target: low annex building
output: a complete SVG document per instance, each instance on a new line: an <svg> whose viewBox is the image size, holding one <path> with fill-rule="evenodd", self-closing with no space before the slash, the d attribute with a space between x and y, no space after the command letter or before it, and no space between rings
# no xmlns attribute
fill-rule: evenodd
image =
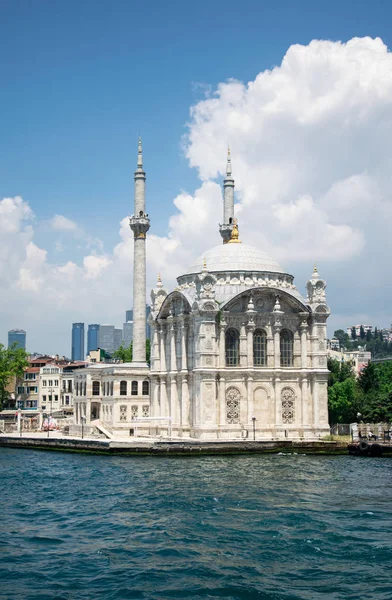
<svg viewBox="0 0 392 600"><path fill-rule="evenodd" d="M151 294L152 306L149 321L151 332L151 366L147 366L140 360L144 339L133 340L139 356L133 363L120 365L93 365L79 372L74 380L83 392L75 397L76 424L80 425L82 416L88 425L97 420L112 433L129 431L132 436L136 422L141 434L197 438L202 440L255 438L269 440L292 439L317 439L329 432L327 397L327 347L326 322L330 312L326 302L326 283L315 269L307 284L307 299L303 298L294 284L294 277L258 248L242 243L234 216L234 184L229 153L224 184L223 224L219 228L223 243L208 250L193 263L186 272L178 277L176 289L168 294L160 279ZM140 194L141 145L139 144L138 170L135 174L135 215L130 219L138 250L138 264L134 271L134 292L145 294L145 277L144 242L149 223ZM140 337L145 328L144 298L138 298L141 309L134 312L135 335Z"/></svg>

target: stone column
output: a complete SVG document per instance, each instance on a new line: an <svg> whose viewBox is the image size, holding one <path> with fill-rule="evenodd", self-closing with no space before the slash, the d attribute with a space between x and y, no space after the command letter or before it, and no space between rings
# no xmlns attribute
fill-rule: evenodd
<svg viewBox="0 0 392 600"><path fill-rule="evenodd" d="M181 425L184 427L190 427L189 401L189 394L188 381L187 377L183 376L182 377L181 402Z"/></svg>
<svg viewBox="0 0 392 600"><path fill-rule="evenodd" d="M240 329L240 342L239 347L240 359L239 363L241 367L246 367L247 365L247 341L245 324L243 323L242 322Z"/></svg>
<svg viewBox="0 0 392 600"><path fill-rule="evenodd" d="M275 326L273 335L274 337L274 368L278 368L281 366L280 359L280 333L281 327L279 326Z"/></svg>
<svg viewBox="0 0 392 600"><path fill-rule="evenodd" d="M248 376L246 384L247 394L247 424L251 423L252 417L255 416L254 413L254 404L253 387L253 383L254 381L252 376ZM256 421L256 426L258 425Z"/></svg>
<svg viewBox="0 0 392 600"><path fill-rule="evenodd" d="M319 423L319 386L318 381L314 379L313 382L313 425L317 427Z"/></svg>
<svg viewBox="0 0 392 600"><path fill-rule="evenodd" d="M249 322L247 325L247 365L249 368L253 368L254 364L253 351L253 336L255 329L255 325L253 322Z"/></svg>
<svg viewBox="0 0 392 600"><path fill-rule="evenodd" d="M308 381L307 377L303 377L301 380L301 391L302 413L302 425L306 425L305 426L310 424L309 420L308 399Z"/></svg>
<svg viewBox="0 0 392 600"><path fill-rule="evenodd" d="M162 372L166 372L166 366L165 337L165 324L161 322L160 327L160 334L159 338L160 344L160 371Z"/></svg>
<svg viewBox="0 0 392 600"><path fill-rule="evenodd" d="M177 387L177 383L176 376L171 375L170 380L170 415L168 415L172 417L172 424L179 424L178 398Z"/></svg>
<svg viewBox="0 0 392 600"><path fill-rule="evenodd" d="M308 326L306 321L302 321L301 325L300 326L301 348L301 365L302 369L306 369L308 367L307 344L307 334Z"/></svg>
<svg viewBox="0 0 392 600"><path fill-rule="evenodd" d="M275 417L277 427L282 425L282 413L281 390L281 381L279 377L276 377L273 384L275 396L275 412L276 410Z"/></svg>
<svg viewBox="0 0 392 600"><path fill-rule="evenodd" d="M186 332L186 323L184 317L181 322L180 328L181 342L181 370L183 371L187 371L187 353Z"/></svg>
<svg viewBox="0 0 392 600"><path fill-rule="evenodd" d="M176 345L176 331L174 322L172 319L170 326L170 368L171 372L173 372L177 371L177 366Z"/></svg>
<svg viewBox="0 0 392 600"><path fill-rule="evenodd" d="M159 378L154 376L152 377L151 378L151 415L152 417L156 417L160 416L159 397Z"/></svg>
<svg viewBox="0 0 392 600"><path fill-rule="evenodd" d="M220 426L225 426L226 424L226 410L225 391L226 387L225 382L225 378L221 376L220 378L219 385L219 420Z"/></svg>
<svg viewBox="0 0 392 600"><path fill-rule="evenodd" d="M166 416L164 417L170 416L169 414L168 403L167 393L166 380L165 376L160 377L160 394L161 416Z"/></svg>
<svg viewBox="0 0 392 600"><path fill-rule="evenodd" d="M219 368L221 369L225 368L225 335L226 323L225 321L221 321L219 328Z"/></svg>

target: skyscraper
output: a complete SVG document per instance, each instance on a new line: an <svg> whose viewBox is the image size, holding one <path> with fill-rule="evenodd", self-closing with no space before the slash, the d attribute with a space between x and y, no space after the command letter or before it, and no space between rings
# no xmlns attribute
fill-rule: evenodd
<svg viewBox="0 0 392 600"><path fill-rule="evenodd" d="M84 360L85 355L84 354L85 341L84 328L84 323L72 323L72 348L71 355L72 361L79 361Z"/></svg>
<svg viewBox="0 0 392 600"><path fill-rule="evenodd" d="M19 347L26 349L26 331L25 331L21 329L13 329L8 332L8 348L9 348L15 343Z"/></svg>
<svg viewBox="0 0 392 600"><path fill-rule="evenodd" d="M123 333L122 329L116 328L114 330L114 350L117 350L122 344L122 335Z"/></svg>
<svg viewBox="0 0 392 600"><path fill-rule="evenodd" d="M115 327L112 325L100 325L99 328L98 344L99 348L104 350L110 354L114 351L115 347Z"/></svg>
<svg viewBox="0 0 392 600"><path fill-rule="evenodd" d="M151 311L151 307L148 305L146 305L146 339L150 339L151 332L150 331L150 326L148 322L148 317ZM126 323L130 323L131 321L133 324L133 310L131 309L126 311ZM129 327L128 329L128 333L130 331ZM132 334L133 336L133 332L132 330ZM131 340L132 342L132 337Z"/></svg>
<svg viewBox="0 0 392 600"><path fill-rule="evenodd" d="M87 348L87 354L88 354L92 351L97 350L99 346L98 342L99 336L99 324L90 324L88 325Z"/></svg>
<svg viewBox="0 0 392 600"><path fill-rule="evenodd" d="M129 347L132 342L133 336L133 321L129 321L123 324L123 330L122 341L125 348Z"/></svg>

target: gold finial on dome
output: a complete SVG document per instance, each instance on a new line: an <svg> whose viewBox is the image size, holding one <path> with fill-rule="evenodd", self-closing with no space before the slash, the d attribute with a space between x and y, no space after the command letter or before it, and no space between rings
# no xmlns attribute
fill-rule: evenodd
<svg viewBox="0 0 392 600"><path fill-rule="evenodd" d="M317 267L315 262L314 264L314 268L313 272L316 273L317 271Z"/></svg>
<svg viewBox="0 0 392 600"><path fill-rule="evenodd" d="M203 270L206 270L207 268L207 261L205 257L204 256L203 263Z"/></svg>
<svg viewBox="0 0 392 600"><path fill-rule="evenodd" d="M158 273L158 281L159 283L163 280L161 280L161 275L162 274Z"/></svg>
<svg viewBox="0 0 392 600"><path fill-rule="evenodd" d="M238 228L237 219L234 219L233 224L233 228L231 232L231 237L229 241L226 243L241 243L241 241L239 239L239 232Z"/></svg>

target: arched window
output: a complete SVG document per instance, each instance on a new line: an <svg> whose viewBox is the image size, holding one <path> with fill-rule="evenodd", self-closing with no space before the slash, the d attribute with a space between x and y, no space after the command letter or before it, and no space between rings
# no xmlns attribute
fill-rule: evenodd
<svg viewBox="0 0 392 600"><path fill-rule="evenodd" d="M75 390L76 394L77 397L79 394L79 384L80 383L76 382Z"/></svg>
<svg viewBox="0 0 392 600"><path fill-rule="evenodd" d="M238 366L239 362L239 334L237 330L233 328L229 328L226 332L225 339L226 362L226 366Z"/></svg>
<svg viewBox="0 0 392 600"><path fill-rule="evenodd" d="M114 384L113 386L113 381L111 381L110 384L110 395L113 396L113 390Z"/></svg>
<svg viewBox="0 0 392 600"><path fill-rule="evenodd" d="M127 395L127 381L123 380L124 381L120 381L120 395Z"/></svg>
<svg viewBox="0 0 392 600"><path fill-rule="evenodd" d="M281 331L280 338L280 347L281 367L289 367L293 366L293 335L291 331L285 329Z"/></svg>
<svg viewBox="0 0 392 600"><path fill-rule="evenodd" d="M149 395L149 382L148 380L144 380L142 384L142 394L145 395Z"/></svg>
<svg viewBox="0 0 392 600"><path fill-rule="evenodd" d="M137 395L138 393L138 382L136 381L132 381L131 386L131 395Z"/></svg>
<svg viewBox="0 0 392 600"><path fill-rule="evenodd" d="M86 384L86 380L84 383L84 390L83 395L86 396L86 386L87 388Z"/></svg>
<svg viewBox="0 0 392 600"><path fill-rule="evenodd" d="M92 386L92 395L96 396L100 395L100 382L98 381L93 381Z"/></svg>
<svg viewBox="0 0 392 600"><path fill-rule="evenodd" d="M253 356L254 366L267 366L267 339L266 332L258 329L254 332L253 339Z"/></svg>

